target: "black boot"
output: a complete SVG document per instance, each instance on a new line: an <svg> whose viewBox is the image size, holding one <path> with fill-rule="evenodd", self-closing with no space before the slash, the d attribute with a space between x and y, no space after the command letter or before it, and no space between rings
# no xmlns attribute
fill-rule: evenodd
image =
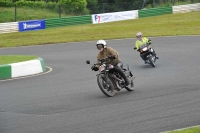
<svg viewBox="0 0 200 133"><path fill-rule="evenodd" d="M157 57L154 49L151 50L153 50L153 54L157 60L158 59L160 58L158 57Z"/></svg>

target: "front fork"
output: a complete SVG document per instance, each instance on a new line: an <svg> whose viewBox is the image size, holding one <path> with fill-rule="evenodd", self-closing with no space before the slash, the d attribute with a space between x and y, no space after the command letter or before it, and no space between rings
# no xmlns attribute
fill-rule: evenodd
<svg viewBox="0 0 200 133"><path fill-rule="evenodd" d="M102 78L105 82L107 86L109 85L108 74L105 72L105 73L101 75L103 75ZM95 75L98 76L100 74Z"/></svg>

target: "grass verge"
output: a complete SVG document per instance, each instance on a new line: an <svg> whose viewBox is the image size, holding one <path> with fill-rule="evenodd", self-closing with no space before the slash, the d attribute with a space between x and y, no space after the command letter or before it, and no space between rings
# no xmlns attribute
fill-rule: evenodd
<svg viewBox="0 0 200 133"><path fill-rule="evenodd" d="M0 65L8 64L20 62L31 60L39 58L37 56L25 55L2 55L4 56L0 56Z"/></svg>
<svg viewBox="0 0 200 133"><path fill-rule="evenodd" d="M104 39L106 39L133 38L135 37L136 32L141 31L143 32L144 36L152 37L153 36L166 36L189 35L200 35L200 18L199 16L200 12L189 12L191 13L173 14L165 15L150 17L131 20L121 21L108 23L96 24L90 24L74 26L63 27L57 28L51 28L43 30L39 30L26 32L20 32L14 33L0 34L0 47L11 47L26 46L35 45L54 44L58 43L77 42Z"/></svg>
<svg viewBox="0 0 200 133"><path fill-rule="evenodd" d="M164 133L200 133L200 126L194 126L196 127L184 128L186 129L175 130L167 132Z"/></svg>

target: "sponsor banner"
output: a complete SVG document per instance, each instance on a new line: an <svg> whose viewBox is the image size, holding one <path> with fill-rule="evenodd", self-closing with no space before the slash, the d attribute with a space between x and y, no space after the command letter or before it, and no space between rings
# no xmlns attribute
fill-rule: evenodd
<svg viewBox="0 0 200 133"><path fill-rule="evenodd" d="M19 31L23 32L21 31L37 30L41 29L45 29L46 25L45 27L45 21L43 20L34 20L32 21L18 22L19 30Z"/></svg>
<svg viewBox="0 0 200 133"><path fill-rule="evenodd" d="M134 9L133 11L132 11L116 12L112 13L96 14L92 15L92 20L93 24L108 22L119 21L123 20L134 19L136 18Z"/></svg>

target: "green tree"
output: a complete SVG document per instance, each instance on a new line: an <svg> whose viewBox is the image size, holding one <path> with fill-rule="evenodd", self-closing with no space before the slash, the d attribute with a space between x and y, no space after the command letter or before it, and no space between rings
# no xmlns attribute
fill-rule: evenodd
<svg viewBox="0 0 200 133"><path fill-rule="evenodd" d="M62 10L64 10L66 14L72 14L70 13L75 14L73 13L77 14L85 12L83 11L86 10L87 3L86 0L60 0L59 3L60 5L61 3Z"/></svg>
<svg viewBox="0 0 200 133"><path fill-rule="evenodd" d="M98 0L87 0L87 9L89 10L89 14L94 14L99 12L99 9Z"/></svg>

